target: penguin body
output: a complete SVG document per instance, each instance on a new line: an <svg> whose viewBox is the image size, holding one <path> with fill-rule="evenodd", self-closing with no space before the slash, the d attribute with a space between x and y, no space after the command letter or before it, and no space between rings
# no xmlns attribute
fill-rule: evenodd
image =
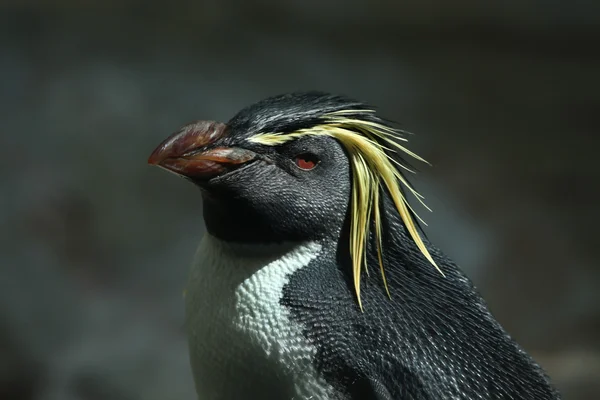
<svg viewBox="0 0 600 400"><path fill-rule="evenodd" d="M363 295L364 313L354 307L350 293L336 285L328 285L323 282L337 281L349 270L350 260L345 257L345 250L320 258L294 274L284 288L282 303L291 310L292 319L305 326L305 335L317 346L316 367L345 399L552 399L559 398L544 372L503 329L492 316L471 282L455 265L431 245L430 249L444 271L444 278L422 260L399 221L392 221L388 231L393 242L385 244L389 261L386 275L392 298L388 298L380 278L374 273L366 280ZM370 253L371 262L377 264L374 255Z"/></svg>
<svg viewBox="0 0 600 400"><path fill-rule="evenodd" d="M159 146L149 161L184 177L201 187L207 233L198 250L187 287L186 313L191 362L199 399L321 399L325 400L452 399L560 399L543 371L498 324L467 276L415 229L414 212L406 207L399 185L405 181L399 170L409 164L389 151L388 125L365 105L351 99L313 92L273 97L246 108L226 124L203 122L186 125Z"/></svg>

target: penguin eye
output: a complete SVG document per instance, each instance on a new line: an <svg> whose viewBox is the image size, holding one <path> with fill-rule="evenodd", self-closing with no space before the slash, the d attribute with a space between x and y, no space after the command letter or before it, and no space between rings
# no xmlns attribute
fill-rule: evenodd
<svg viewBox="0 0 600 400"><path fill-rule="evenodd" d="M297 167L301 169L306 171L311 170L316 167L319 162L319 160L317 156L311 153L304 153L298 155L294 157L294 161Z"/></svg>

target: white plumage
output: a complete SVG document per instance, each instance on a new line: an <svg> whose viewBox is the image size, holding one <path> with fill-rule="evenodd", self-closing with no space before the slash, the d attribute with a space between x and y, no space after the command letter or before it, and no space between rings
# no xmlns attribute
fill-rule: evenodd
<svg viewBox="0 0 600 400"><path fill-rule="evenodd" d="M335 390L317 373L312 363L317 349L305 339L299 325L291 320L288 310L280 304L283 288L292 273L308 264L320 254L321 245L315 242L274 246L243 246L226 243L206 234L202 240L195 257L186 292L186 322L189 339L191 362L199 400L264 398L291 399L329 399Z"/></svg>

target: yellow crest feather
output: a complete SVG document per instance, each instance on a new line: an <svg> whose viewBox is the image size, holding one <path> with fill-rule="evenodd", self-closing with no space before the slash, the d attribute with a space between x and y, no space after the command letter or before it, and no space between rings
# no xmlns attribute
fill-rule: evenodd
<svg viewBox="0 0 600 400"><path fill-rule="evenodd" d="M398 135L399 131L384 124L345 116L360 113L374 113L374 110L341 110L322 116L323 123L312 127L288 133L261 133L247 139L252 142L270 146L279 145L306 136L329 136L338 140L345 148L350 157L353 175L351 202L350 249L353 268L354 286L360 308L363 309L360 293L361 274L363 266L368 275L365 251L370 231L372 215L375 228L375 237L377 245L377 255L386 292L390 296L383 266L381 220L379 191L383 184L387 188L403 222L418 248L428 261L443 275L443 273L431 256L420 236L412 214L424 223L413 210L404 195L403 185L413 194L425 208L430 209L423 203L423 196L416 192L396 167L400 167L412 172L385 152L402 152L422 162L426 161L397 142L408 140Z"/></svg>

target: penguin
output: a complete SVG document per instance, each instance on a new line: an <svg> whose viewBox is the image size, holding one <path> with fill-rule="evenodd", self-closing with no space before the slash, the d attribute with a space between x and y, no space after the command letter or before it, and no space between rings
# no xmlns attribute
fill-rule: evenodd
<svg viewBox="0 0 600 400"><path fill-rule="evenodd" d="M415 170L411 163L426 161L406 147L407 135L368 104L343 96L320 92L301 92L269 97L243 109L227 122L197 121L183 126L157 147L147 161L193 183L200 189L206 230L193 259L185 294L185 309L190 361L199 400L278 399L366 400L513 399L560 399L560 395L542 368L509 335L490 312L479 292L460 268L429 241L421 228L423 222L407 199L424 200L407 178Z"/></svg>

